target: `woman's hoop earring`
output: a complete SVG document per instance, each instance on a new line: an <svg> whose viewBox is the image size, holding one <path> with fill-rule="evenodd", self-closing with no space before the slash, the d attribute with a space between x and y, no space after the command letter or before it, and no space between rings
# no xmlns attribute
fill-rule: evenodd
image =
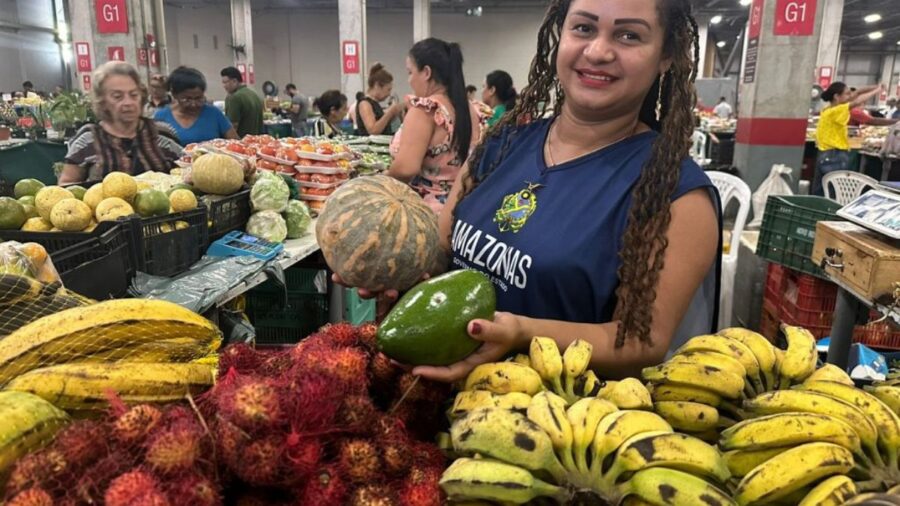
<svg viewBox="0 0 900 506"><path fill-rule="evenodd" d="M662 117L663 99L663 91L665 80L666 73L660 74L659 85L659 92L655 110L655 115L657 122L660 122Z"/></svg>

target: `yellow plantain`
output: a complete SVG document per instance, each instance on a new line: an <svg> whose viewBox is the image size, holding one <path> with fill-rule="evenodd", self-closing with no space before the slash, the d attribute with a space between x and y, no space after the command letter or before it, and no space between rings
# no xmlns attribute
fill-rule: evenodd
<svg viewBox="0 0 900 506"><path fill-rule="evenodd" d="M558 395L548 391L543 391L534 396L526 411L527 417L547 433L553 444L554 449L562 464L571 472L578 472L573 457L573 434L572 427L568 420L566 412L566 401Z"/></svg>
<svg viewBox="0 0 900 506"><path fill-rule="evenodd" d="M563 488L544 482L536 478L527 470L511 464L491 459L460 458L453 462L444 472L440 480L440 486L454 503L470 500L488 500L516 504L524 504L540 497L550 497L564 503L569 495Z"/></svg>
<svg viewBox="0 0 900 506"><path fill-rule="evenodd" d="M720 335L704 335L692 338L678 349L675 354L679 354L694 351L714 352L733 357L742 364L748 379L757 391L762 391L764 387L760 380L760 365L751 349L740 341Z"/></svg>
<svg viewBox="0 0 900 506"><path fill-rule="evenodd" d="M798 506L841 506L848 499L857 494L857 489L855 484L849 477L842 475L837 475L824 480L817 485L799 502Z"/></svg>
<svg viewBox="0 0 900 506"><path fill-rule="evenodd" d="M775 388L775 382L776 358L773 344L764 336L760 334L744 328L730 328L719 331L718 334L739 341L752 351L759 365L761 379L765 382L765 390L770 390Z"/></svg>
<svg viewBox="0 0 900 506"><path fill-rule="evenodd" d="M457 393L453 405L448 411L448 415L451 421L456 419L475 409L487 407L492 407L516 410L524 413L531 402L532 397L526 394L519 392L514 392L507 394L495 394L491 392L482 390L477 390L473 391L464 391Z"/></svg>
<svg viewBox="0 0 900 506"><path fill-rule="evenodd" d="M900 415L900 387L887 386L875 384L877 385L865 387L865 390L880 400L897 414Z"/></svg>
<svg viewBox="0 0 900 506"><path fill-rule="evenodd" d="M592 355L593 349L592 345L588 342L580 339L575 339L566 349L563 355L564 372L567 377L576 378L585 372L589 366Z"/></svg>
<svg viewBox="0 0 900 506"><path fill-rule="evenodd" d="M651 396L654 401L675 401L696 402L710 406L717 407L721 404L722 400L721 396L710 391L692 386L662 383L654 385L650 388Z"/></svg>
<svg viewBox="0 0 900 506"><path fill-rule="evenodd" d="M652 400L648 389L637 378L627 378L617 382L608 382L606 387L601 388L597 396L613 403L620 409L652 409Z"/></svg>
<svg viewBox="0 0 900 506"><path fill-rule="evenodd" d="M740 398L744 388L744 378L716 367L693 363L666 363L659 366L644 368L642 374L644 379L653 383L669 383L693 386L711 391L724 398L733 399Z"/></svg>
<svg viewBox="0 0 900 506"><path fill-rule="evenodd" d="M816 368L818 357L815 337L807 330L801 327L791 326L782 324L781 328L785 335L788 344L781 367L780 374L796 383L802 382L814 372Z"/></svg>
<svg viewBox="0 0 900 506"><path fill-rule="evenodd" d="M723 450L753 450L791 446L811 442L828 442L840 445L856 453L861 453L861 441L855 430L845 422L833 416L814 413L796 412L785 412L742 421L722 432L719 445Z"/></svg>
<svg viewBox="0 0 900 506"><path fill-rule="evenodd" d="M722 455L733 477L741 478L746 475L755 468L773 457L782 453L792 447L779 447L775 448L733 450L727 451Z"/></svg>
<svg viewBox="0 0 900 506"><path fill-rule="evenodd" d="M815 370L803 383L808 383L816 381L835 381L850 386L855 386L855 385L851 377L842 369L832 364L824 364L823 366Z"/></svg>

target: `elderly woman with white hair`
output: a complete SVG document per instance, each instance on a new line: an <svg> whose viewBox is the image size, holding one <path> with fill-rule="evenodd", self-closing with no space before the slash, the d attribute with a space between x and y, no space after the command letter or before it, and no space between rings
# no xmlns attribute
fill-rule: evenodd
<svg viewBox="0 0 900 506"><path fill-rule="evenodd" d="M64 168L59 178L59 184L65 184L101 180L110 172L123 172L133 175L148 171L169 172L182 152L177 135L171 126L142 117L143 108L147 98L138 73L132 65L122 62L109 62L97 68L93 75L93 109L99 121L81 128L69 142L69 149L64 161Z"/></svg>

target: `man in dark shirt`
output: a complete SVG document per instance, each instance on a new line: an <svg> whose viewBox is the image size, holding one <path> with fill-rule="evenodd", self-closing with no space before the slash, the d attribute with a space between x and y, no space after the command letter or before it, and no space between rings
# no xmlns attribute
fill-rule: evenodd
<svg viewBox="0 0 900 506"><path fill-rule="evenodd" d="M285 86L285 91L291 99L291 104L288 115L292 123L292 128L295 136L300 137L308 135L307 121L309 114L309 105L307 97L299 93L295 84L291 83Z"/></svg>
<svg viewBox="0 0 900 506"><path fill-rule="evenodd" d="M234 126L239 137L247 135L258 135L263 133L263 102L257 94L243 84L243 78L238 69L232 66L221 70L222 84L228 95L225 102L225 112Z"/></svg>

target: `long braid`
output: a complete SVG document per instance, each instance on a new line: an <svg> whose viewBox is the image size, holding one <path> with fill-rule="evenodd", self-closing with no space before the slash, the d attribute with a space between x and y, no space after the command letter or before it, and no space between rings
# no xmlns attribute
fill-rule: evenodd
<svg viewBox="0 0 900 506"><path fill-rule="evenodd" d="M660 84L656 83L647 95L640 114L640 120L661 133L653 145L651 154L633 191L619 269L618 310L614 318L620 320L615 347L623 346L626 338L634 338L649 344L653 304L668 242L665 236L671 219L670 202L679 180L681 164L688 157L694 124L692 111L696 101L694 85L698 70L699 52L699 31L688 0L658 0L660 16L666 29L664 48L673 61L662 89L662 121L657 121L654 112ZM531 64L528 85L523 89L518 104L489 130L468 161L469 172L463 177L460 202L500 165L512 143L518 127L545 116L553 97L553 115L559 116L566 97L559 83L556 67L557 54L562 27L572 0L552 0L538 33L537 53ZM505 134L499 155L481 168L486 146L491 140Z"/></svg>

